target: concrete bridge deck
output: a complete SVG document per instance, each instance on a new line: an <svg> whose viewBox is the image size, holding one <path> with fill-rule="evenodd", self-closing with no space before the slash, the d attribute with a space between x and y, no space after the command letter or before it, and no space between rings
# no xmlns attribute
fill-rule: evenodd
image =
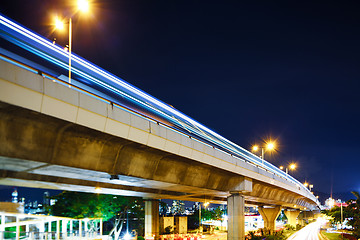
<svg viewBox="0 0 360 240"><path fill-rule="evenodd" d="M316 206L316 198L297 183L281 177L247 161L236 157L150 119L65 85L58 81L29 71L8 62L0 61L1 143L0 149L2 178L0 184L14 184L15 178L18 185L27 186L79 190L93 192L97 186L105 193L198 201L211 200L218 203L225 203L231 191L244 191L245 202L261 205L265 204L285 206L291 208L295 206L310 209Z"/></svg>

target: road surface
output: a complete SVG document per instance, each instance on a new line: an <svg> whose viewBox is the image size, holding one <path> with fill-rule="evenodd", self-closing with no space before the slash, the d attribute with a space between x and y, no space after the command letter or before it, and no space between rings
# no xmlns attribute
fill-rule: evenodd
<svg viewBox="0 0 360 240"><path fill-rule="evenodd" d="M320 236L320 229L322 225L326 223L326 220L319 218L317 221L309 224L300 230L289 237L288 240L320 240L324 239Z"/></svg>

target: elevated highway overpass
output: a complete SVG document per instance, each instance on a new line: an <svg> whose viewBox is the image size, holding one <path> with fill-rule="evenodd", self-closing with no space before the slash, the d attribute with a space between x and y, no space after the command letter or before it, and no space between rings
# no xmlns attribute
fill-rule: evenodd
<svg viewBox="0 0 360 240"><path fill-rule="evenodd" d="M65 77L46 72L32 64L3 51L0 62L0 184L76 191L95 192L123 195L146 197L146 233L157 235L157 213L158 203L150 199L174 199L194 201L208 201L228 204L229 224L228 239L244 239L244 204L258 205L267 227L274 228L274 222L282 207L288 209L287 213L290 219L300 211L316 209L318 204L317 200L310 191L299 182L276 167L239 147L235 147L213 133L208 134L214 142L200 137L188 130L192 127L203 133L204 129L188 120L180 122L186 131L183 131L169 121L165 122L144 111L136 111L130 103L130 108L115 102L112 95L108 96L81 83L74 79L70 89ZM215 140L230 146L230 150L219 144L214 144ZM4 22L1 29L3 35L6 30Z"/></svg>

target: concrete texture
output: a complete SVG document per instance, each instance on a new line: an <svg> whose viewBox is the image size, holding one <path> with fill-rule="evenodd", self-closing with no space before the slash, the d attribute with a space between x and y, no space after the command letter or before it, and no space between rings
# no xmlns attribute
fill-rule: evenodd
<svg viewBox="0 0 360 240"><path fill-rule="evenodd" d="M264 221L264 228L270 230L271 232L276 230L275 222L281 211L281 206L276 206L272 208L266 208L262 206L258 208L258 210Z"/></svg>
<svg viewBox="0 0 360 240"><path fill-rule="evenodd" d="M299 210L293 210L287 209L283 211L285 212L284 213L288 220L288 224L289 224L295 227L297 223L297 217L299 216L300 212Z"/></svg>
<svg viewBox="0 0 360 240"><path fill-rule="evenodd" d="M290 208L295 205L309 209L316 206L315 197L295 183L289 181L243 159L240 159L176 131L155 121L126 110L111 103L93 97L16 66L0 60L0 184L91 192L95 192L95 187L100 187L103 193L196 201L200 201L205 198L218 203L225 203L231 191L237 190L244 183L243 178L251 180L251 187L248 183L249 191L243 192L246 203L255 204L282 205ZM116 176L115 180L110 180L111 176Z"/></svg>
<svg viewBox="0 0 360 240"><path fill-rule="evenodd" d="M186 234L187 232L187 216L175 216L175 226L174 233L179 234Z"/></svg>
<svg viewBox="0 0 360 240"><path fill-rule="evenodd" d="M145 199L145 238L150 238L159 239L159 200L149 199Z"/></svg>
<svg viewBox="0 0 360 240"><path fill-rule="evenodd" d="M230 240L244 240L245 238L245 218L244 211L245 207L244 196L239 193L235 193L230 196L229 196L227 200L228 218L228 224L227 239Z"/></svg>
<svg viewBox="0 0 360 240"><path fill-rule="evenodd" d="M174 229L174 218L173 216L169 217L166 217L162 216L161 218L160 216L160 234L165 234L165 228L170 227L171 227L171 231L175 230Z"/></svg>

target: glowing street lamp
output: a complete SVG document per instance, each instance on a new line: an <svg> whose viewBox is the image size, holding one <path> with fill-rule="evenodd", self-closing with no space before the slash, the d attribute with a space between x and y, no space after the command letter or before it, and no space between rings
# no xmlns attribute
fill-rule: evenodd
<svg viewBox="0 0 360 240"><path fill-rule="evenodd" d="M72 19L73 18L69 17L69 49L69 84L71 84L71 62L72 44ZM77 8L79 11L84 13L89 11L90 8L89 3L87 0L78 0L77 3ZM61 30L63 30L64 26L64 22L57 18L56 17L55 24L55 28ZM69 86L70 88L70 85Z"/></svg>
<svg viewBox="0 0 360 240"><path fill-rule="evenodd" d="M55 21L55 28L61 30L63 30L64 26L64 25L63 21L58 18L56 18Z"/></svg>
<svg viewBox="0 0 360 240"><path fill-rule="evenodd" d="M275 150L275 143L270 141L271 142L266 143L266 145L264 146L259 147L258 145L254 145L252 146L252 150L253 152L257 152L260 148L261 150L261 159L264 160L264 157L265 151L271 151ZM262 163L264 162L263 160Z"/></svg>
<svg viewBox="0 0 360 240"><path fill-rule="evenodd" d="M286 170L286 174L288 174L288 170L295 170L296 169L296 165L297 164L293 163L291 164L287 167L285 168ZM280 166L279 169L283 170L284 168L284 166Z"/></svg>
<svg viewBox="0 0 360 240"><path fill-rule="evenodd" d="M89 2L86 0L78 0L77 4L78 8L81 12L88 12L90 8Z"/></svg>

